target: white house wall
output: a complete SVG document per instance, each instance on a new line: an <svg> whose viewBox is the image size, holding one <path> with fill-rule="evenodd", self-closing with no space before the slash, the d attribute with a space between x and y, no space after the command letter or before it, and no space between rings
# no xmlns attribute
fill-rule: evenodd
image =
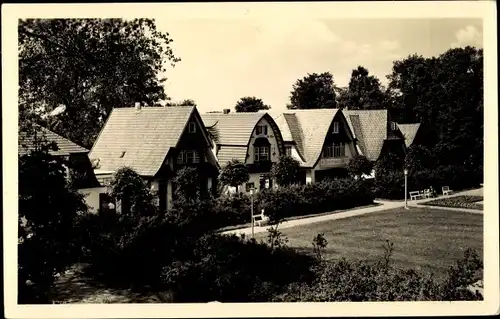
<svg viewBox="0 0 500 319"><path fill-rule="evenodd" d="M84 195L85 197L85 202L89 207L89 212L93 214L97 214L98 213L100 201L99 200L99 194L106 193L107 189L106 187L95 187L97 188L93 188L79 189L78 191L79 193Z"/></svg>
<svg viewBox="0 0 500 319"><path fill-rule="evenodd" d="M255 127L250 139L248 150L249 157L247 159L246 164L254 164L254 149L253 145L256 139L260 137L264 137L267 138L270 144L270 158L272 162L277 162L279 158L279 152L278 143L275 134L272 127L266 119L262 118L257 124L256 127L260 125L265 125L269 128L267 128L268 135L261 134L259 135L256 134L256 129Z"/></svg>

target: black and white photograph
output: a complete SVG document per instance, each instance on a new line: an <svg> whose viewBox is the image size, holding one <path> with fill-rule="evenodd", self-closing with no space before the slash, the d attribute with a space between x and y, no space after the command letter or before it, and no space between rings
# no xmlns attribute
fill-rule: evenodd
<svg viewBox="0 0 500 319"><path fill-rule="evenodd" d="M11 287L5 290L6 317L119 317L110 309L120 310L123 317L190 316L171 312L169 305L181 305L176 311L196 309L199 316L333 316L374 315L358 303L381 307L377 314L425 314L426 307L442 314L492 314L499 311L497 66L495 4L489 1L405 2L375 2L367 3L226 3L2 5L4 214L4 271ZM99 307L94 312L69 306ZM413 310L396 307L407 302Z"/></svg>

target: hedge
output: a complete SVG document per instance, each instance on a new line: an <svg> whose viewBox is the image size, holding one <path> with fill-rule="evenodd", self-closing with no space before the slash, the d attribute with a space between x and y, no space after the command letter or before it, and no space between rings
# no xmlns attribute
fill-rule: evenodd
<svg viewBox="0 0 500 319"><path fill-rule="evenodd" d="M416 171L410 171L408 178L408 192L413 191L427 189L432 186L438 194L441 193L442 186L448 186L454 191L478 187L482 181L483 172L478 169L474 170L461 166L456 165L454 166L439 166L433 169L424 169ZM404 199L404 175L402 171L397 171L376 175L373 188L374 196L378 198L391 199Z"/></svg>
<svg viewBox="0 0 500 319"><path fill-rule="evenodd" d="M350 178L326 180L318 183L303 185L294 185L282 187L275 190L265 190L258 193L257 200L259 207L264 209L266 215L270 216L271 221L277 221L283 218L297 216L322 213L342 209L371 204L373 203L373 195L368 183L363 180L357 180Z"/></svg>

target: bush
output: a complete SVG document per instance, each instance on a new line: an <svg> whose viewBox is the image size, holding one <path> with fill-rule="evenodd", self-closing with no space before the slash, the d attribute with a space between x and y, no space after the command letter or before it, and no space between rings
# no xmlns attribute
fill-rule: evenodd
<svg viewBox="0 0 500 319"><path fill-rule="evenodd" d="M370 175L373 168L373 163L364 156L362 155L357 155L352 158L349 161L348 166L347 164L347 169L351 175L356 176L360 176L363 174Z"/></svg>
<svg viewBox="0 0 500 319"><path fill-rule="evenodd" d="M222 195L214 200L212 209L214 213L214 217L217 221L221 227L237 225L246 223L251 221L251 200L249 195L244 194L240 196Z"/></svg>
<svg viewBox="0 0 500 319"><path fill-rule="evenodd" d="M274 297L272 301L284 302L297 301L304 302L359 301L424 301L483 300L482 294L472 292L467 288L480 278L482 264L476 254L470 250L466 250L463 260L457 262L457 265L450 267L448 278L441 282L436 282L432 275L426 275L413 269L396 268L386 261L387 256L380 262L371 263L363 261L352 262L345 259L323 263L321 267L316 268L316 280L312 283L294 283L288 286L285 292Z"/></svg>
<svg viewBox="0 0 500 319"><path fill-rule="evenodd" d="M111 284L128 286L132 284L141 287L158 285L161 271L163 266L184 255L190 244L200 237L216 229L220 226L213 217L212 201L195 198L184 198L186 188L178 187L180 201L176 201L173 208L167 212L159 212L151 202L152 196L146 184L130 169L119 170L113 183L113 194L121 197L126 193L129 197L128 207L132 208L124 213L111 216L85 216L80 221L80 236L85 253L84 260L91 264L91 274Z"/></svg>
<svg viewBox="0 0 500 319"><path fill-rule="evenodd" d="M312 279L312 273L310 269L314 261L311 257L299 254L288 248L280 248L272 249L263 243L258 243L254 240L247 240L234 236L208 235L198 240L185 259L175 261L163 269L161 280L169 288L175 292L175 302L206 302L215 300L223 302L259 302L268 301L284 287L293 282L304 282Z"/></svg>
<svg viewBox="0 0 500 319"><path fill-rule="evenodd" d="M65 176L64 162L62 158L50 155L49 150L56 150L53 144L42 141L34 143L35 149L27 154L19 157L19 200L18 229L18 303L47 303L47 292L53 283L56 274L60 273L77 260L80 250L80 246L75 237L75 224L79 214L85 214L87 210L83 196L76 191L68 182Z"/></svg>

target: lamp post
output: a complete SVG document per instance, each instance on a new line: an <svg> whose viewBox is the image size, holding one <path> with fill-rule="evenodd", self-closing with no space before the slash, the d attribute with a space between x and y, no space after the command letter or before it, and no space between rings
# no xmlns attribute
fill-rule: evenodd
<svg viewBox="0 0 500 319"><path fill-rule="evenodd" d="M252 238L254 238L254 217L253 219L254 212L254 199L253 197L254 193L254 189L253 186L250 190L251 198L251 222Z"/></svg>
<svg viewBox="0 0 500 319"><path fill-rule="evenodd" d="M408 170L406 169L404 169L405 183L405 209L408 209L407 200L407 193L408 195L407 188L407 180Z"/></svg>

